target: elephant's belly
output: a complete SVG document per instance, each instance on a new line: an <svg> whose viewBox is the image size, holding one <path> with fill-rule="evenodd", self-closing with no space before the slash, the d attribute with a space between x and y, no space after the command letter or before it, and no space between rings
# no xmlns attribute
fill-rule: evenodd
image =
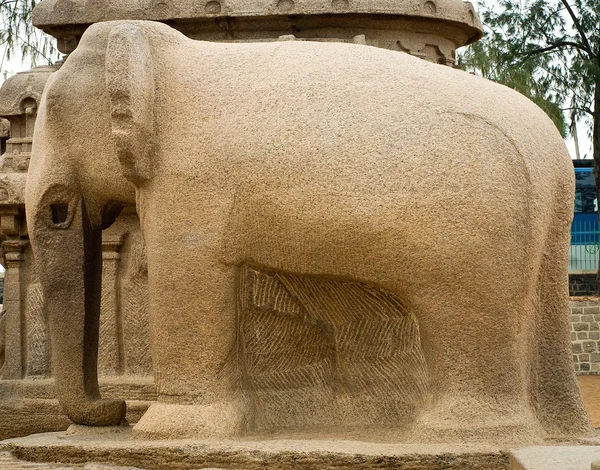
<svg viewBox="0 0 600 470"><path fill-rule="evenodd" d="M527 214L524 206L512 208L511 217L506 217L506 203L503 211L498 211L489 198L475 199L467 194L453 194L444 199L434 191L415 199L415 194L398 192L380 196L295 192L290 190L285 193L270 194L265 192L244 198L244 203L234 211L227 232L230 238L226 250L236 264L247 262L291 272L349 278L396 288L400 284L405 289L416 292L428 283L450 280L457 285L473 286L473 279L484 279L488 282L514 280L515 286L524 279L516 274L526 274L531 240L531 229L526 222Z"/></svg>
<svg viewBox="0 0 600 470"><path fill-rule="evenodd" d="M433 183L420 189L408 184L394 192L384 191L359 194L338 190L320 191L307 187L267 190L254 186L231 194L201 193L184 179L174 183L181 189L171 201L165 198L166 191L152 191L156 194L143 217L155 221L144 228L147 241L162 259L169 246L178 246L184 264L197 264L198 283L206 274L200 265L213 262L237 265L252 263L274 269L299 273L349 278L395 287L400 283L410 290L418 291L423 282L441 282L451 278L453 283L469 285L476 290L473 279L485 279L487 284L510 279L518 286L532 261L532 238L536 229L529 221L529 206L522 189L475 188L451 192L441 190ZM186 203L178 210L182 200Z"/></svg>

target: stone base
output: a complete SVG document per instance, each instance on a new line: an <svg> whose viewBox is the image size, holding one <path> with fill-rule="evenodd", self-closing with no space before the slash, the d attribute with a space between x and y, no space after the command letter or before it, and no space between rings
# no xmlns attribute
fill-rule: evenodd
<svg viewBox="0 0 600 470"><path fill-rule="evenodd" d="M385 444L355 441L317 440L275 440L199 441L193 440L143 441L132 438L131 426L99 428L71 425L66 432L46 433L0 441L0 469L5 470L82 470L312 470L404 469L417 470L590 470L593 461L600 459L600 439L583 440L581 445L569 445L565 444L525 447L512 450L483 445Z"/></svg>
<svg viewBox="0 0 600 470"><path fill-rule="evenodd" d="M595 460L600 459L600 446L534 446L511 450L510 461L510 470L590 470L592 464Z"/></svg>
<svg viewBox="0 0 600 470"><path fill-rule="evenodd" d="M131 467L147 470L188 470L204 468L231 470L274 469L279 470L364 469L392 469L409 468L413 470L509 470L509 453L491 446L476 446L380 444L351 441L289 440L255 441L221 441L217 442L184 440L178 441L141 441L131 439L131 427L124 427L123 431L100 434L91 434L80 427L72 427L69 432L39 434L0 442L0 451L9 452L18 459L39 462L58 462L65 467L69 465L80 466L92 462L105 465Z"/></svg>

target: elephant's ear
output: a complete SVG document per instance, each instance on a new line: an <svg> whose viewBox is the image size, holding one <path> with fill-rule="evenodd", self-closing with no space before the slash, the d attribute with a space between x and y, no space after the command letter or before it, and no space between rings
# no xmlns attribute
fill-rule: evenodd
<svg viewBox="0 0 600 470"><path fill-rule="evenodd" d="M152 155L154 127L154 74L152 64L150 46L141 28L132 24L122 24L115 27L110 31L106 53L106 82L110 103L112 134L116 146L118 157L122 165L125 177L137 185L142 183L152 177Z"/></svg>

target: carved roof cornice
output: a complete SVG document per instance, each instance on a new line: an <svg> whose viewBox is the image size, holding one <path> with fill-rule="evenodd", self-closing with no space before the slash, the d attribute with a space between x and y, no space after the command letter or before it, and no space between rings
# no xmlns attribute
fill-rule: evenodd
<svg viewBox="0 0 600 470"><path fill-rule="evenodd" d="M255 31L264 30L265 20L276 22L284 20L300 21L304 27L321 27L329 23L338 25L342 17L370 17L385 21L402 19L413 21L424 26L424 31L430 31L432 26L437 30L447 26L457 47L474 42L482 37L482 24L471 3L460 0L200 0L45 0L37 4L33 12L33 21L36 26L59 39L59 49L68 52L77 44L69 45L70 38L78 38L89 25L97 22L115 20L150 20L166 22L178 29L177 23L197 24L200 29L211 29L218 25L224 28L236 28L228 21L242 21L246 27L249 23L256 23ZM394 25L389 25L389 29L394 29Z"/></svg>

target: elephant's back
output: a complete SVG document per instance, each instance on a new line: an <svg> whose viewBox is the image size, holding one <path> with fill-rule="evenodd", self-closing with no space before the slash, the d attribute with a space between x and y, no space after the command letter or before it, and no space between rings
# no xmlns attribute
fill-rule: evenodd
<svg viewBox="0 0 600 470"><path fill-rule="evenodd" d="M376 182L388 187L408 175L431 178L430 184L452 184L452 169L459 170L470 183L482 187L512 185L511 181L522 181L524 190L539 192L535 187L552 186L558 178L571 177L570 162L562 140L552 123L536 105L512 90L466 73L426 62L403 53L349 44L297 42L250 44L216 44L185 40L187 46L161 55L165 74L157 79L157 112L163 150L159 155L185 155L168 162L162 171L170 172L211 174L213 181L223 176L256 179L273 186L318 182L328 175L338 188L363 192ZM195 58L193 67L185 67L185 56Z"/></svg>
<svg viewBox="0 0 600 470"><path fill-rule="evenodd" d="M513 273L529 276L535 259L540 253L558 201L563 208L572 203L572 169L563 143L553 124L538 107L516 92L468 74L422 61L406 54L359 45L300 42L249 44L213 44L182 39L177 47L164 49L155 57L157 128L156 188L178 188L177 198L193 207L222 214L222 230L228 230L232 264L252 259L262 264L302 272L350 273L357 278L369 278L369 274L355 271L379 266L382 272L395 272L394 266L411 266L418 252L422 278L435 275L440 260L448 260L446 276L468 280L480 276L517 288L523 280ZM191 226L197 213L190 210Z"/></svg>
<svg viewBox="0 0 600 470"><path fill-rule="evenodd" d="M429 63L406 54L363 45L298 41L259 43L210 43L191 40L165 25L149 22L132 22L140 27L149 43L152 57L146 66L152 69L156 90L154 108L157 151L153 157L156 171L200 176L216 182L222 178L260 179L267 184L299 184L300 180L317 181L327 174L349 190L360 189L361 180L378 181L386 185L417 171L439 179L445 168L459 168L467 174L472 166L519 173L532 191L571 177L570 161L561 138L552 123L540 109L517 92L461 71ZM91 26L80 44L87 64L90 53L105 54L107 33L119 22ZM498 173L497 185L511 179ZM508 155L499 150L509 143ZM477 175L471 175L472 184L477 184Z"/></svg>

